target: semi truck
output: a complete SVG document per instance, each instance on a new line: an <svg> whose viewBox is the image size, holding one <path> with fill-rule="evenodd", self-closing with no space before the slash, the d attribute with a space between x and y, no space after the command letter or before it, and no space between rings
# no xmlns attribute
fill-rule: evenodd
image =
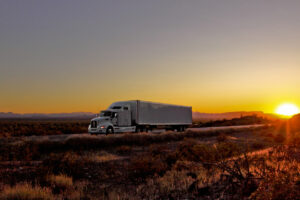
<svg viewBox="0 0 300 200"><path fill-rule="evenodd" d="M101 111L98 117L92 119L89 125L88 130L89 134L106 134L128 132L146 132L151 131L155 129L161 129L172 130L180 132L184 131L188 126L192 124L192 107L158 103L151 102L147 101L135 100L128 101L121 101L113 103L105 110Z"/></svg>

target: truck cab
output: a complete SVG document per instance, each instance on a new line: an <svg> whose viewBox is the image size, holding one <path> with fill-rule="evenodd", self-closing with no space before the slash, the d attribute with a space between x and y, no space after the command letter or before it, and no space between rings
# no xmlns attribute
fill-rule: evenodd
<svg viewBox="0 0 300 200"><path fill-rule="evenodd" d="M92 134L106 134L122 132L134 132L135 130L135 126L132 126L131 113L130 105L115 105L113 104L106 110L101 111L98 117L92 119L90 124L88 128L88 132Z"/></svg>

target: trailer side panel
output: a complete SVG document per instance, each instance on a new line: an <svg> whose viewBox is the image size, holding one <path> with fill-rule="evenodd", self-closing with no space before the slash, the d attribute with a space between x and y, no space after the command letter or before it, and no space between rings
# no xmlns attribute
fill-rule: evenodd
<svg viewBox="0 0 300 200"><path fill-rule="evenodd" d="M188 125L192 124L192 111L191 107L181 106L166 104L156 103L144 101L138 101L137 104L137 124L142 125Z"/></svg>

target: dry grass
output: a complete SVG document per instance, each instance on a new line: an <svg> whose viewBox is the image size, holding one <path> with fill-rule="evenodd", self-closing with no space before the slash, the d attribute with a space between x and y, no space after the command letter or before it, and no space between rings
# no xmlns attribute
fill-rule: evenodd
<svg viewBox="0 0 300 200"><path fill-rule="evenodd" d="M50 175L48 178L49 183L53 186L65 189L70 188L74 187L73 186L73 182L72 177L66 176L68 175L61 174L59 175Z"/></svg>
<svg viewBox="0 0 300 200"><path fill-rule="evenodd" d="M34 186L26 182L17 184L13 187L5 185L0 193L0 199L11 200L34 200L45 199L49 200L56 199L82 199L88 196L83 195L83 191L86 186L86 182L80 182L73 184L72 178L65 175L51 175L46 179L50 185L43 187L37 184Z"/></svg>
<svg viewBox="0 0 300 200"><path fill-rule="evenodd" d="M188 175L188 171L183 171L171 170L162 176L149 179L147 181L145 184L139 186L136 191L137 192L137 196L141 199L168 199L173 198L178 199L187 193L188 189L193 182L194 182L194 178Z"/></svg>
<svg viewBox="0 0 300 200"><path fill-rule="evenodd" d="M251 196L252 199L296 199L300 197L300 148L296 146L279 146L268 152L265 156L261 155L258 155L253 158L253 164L250 168L250 172L256 177L260 178L261 180L257 189Z"/></svg>
<svg viewBox="0 0 300 200"><path fill-rule="evenodd" d="M109 153L105 151L99 151L101 152L88 153L83 156L83 159L88 161L90 162L101 163L111 161L117 160L123 158L114 154Z"/></svg>
<svg viewBox="0 0 300 200"><path fill-rule="evenodd" d="M48 188L43 188L39 186L32 187L30 184L26 183L21 183L12 187L8 186L5 186L3 191L2 191L0 195L0 199L13 200L23 200L42 199L55 199L50 189Z"/></svg>

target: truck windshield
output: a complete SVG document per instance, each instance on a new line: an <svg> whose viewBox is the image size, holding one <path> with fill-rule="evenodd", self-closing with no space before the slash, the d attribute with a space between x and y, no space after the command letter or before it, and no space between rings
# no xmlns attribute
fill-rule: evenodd
<svg viewBox="0 0 300 200"><path fill-rule="evenodd" d="M108 111L101 111L100 116L103 117L111 117L112 116L112 112Z"/></svg>
<svg viewBox="0 0 300 200"><path fill-rule="evenodd" d="M116 106L112 107L112 109L121 109L123 107L119 106Z"/></svg>

